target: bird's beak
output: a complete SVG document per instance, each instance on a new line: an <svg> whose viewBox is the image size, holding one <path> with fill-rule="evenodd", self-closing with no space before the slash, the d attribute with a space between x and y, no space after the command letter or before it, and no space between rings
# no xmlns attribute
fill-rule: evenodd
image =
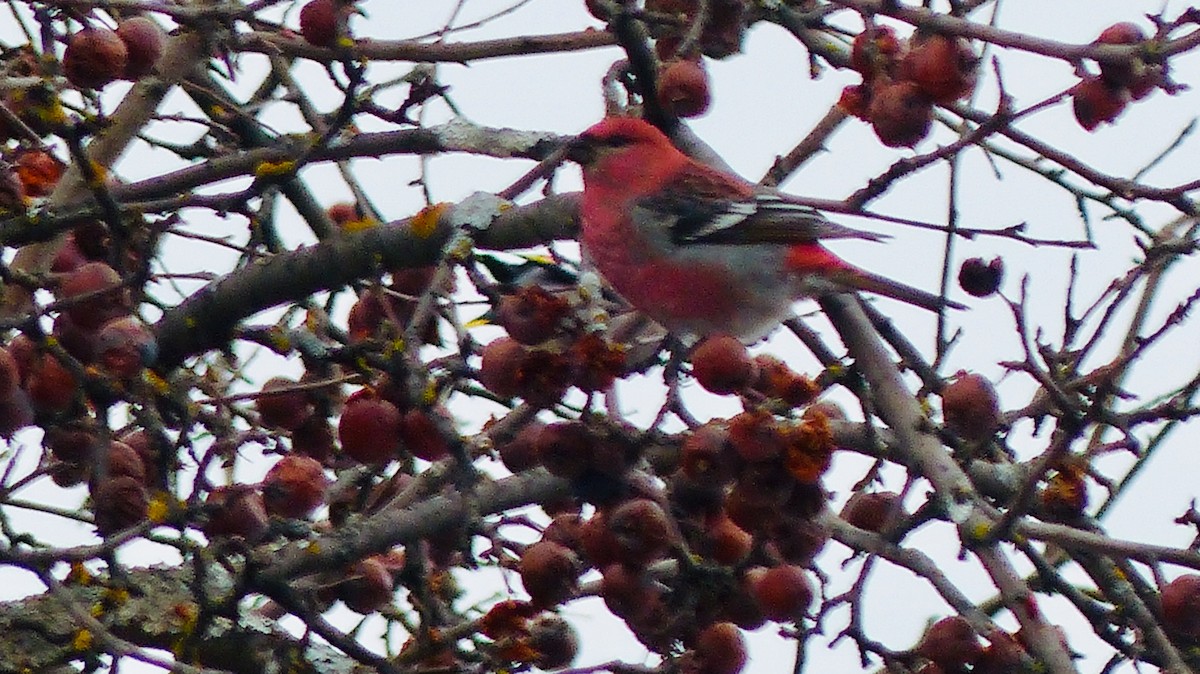
<svg viewBox="0 0 1200 674"><path fill-rule="evenodd" d="M566 147L566 158L581 165L586 166L594 162L598 157L597 148L590 138L582 136L577 136L568 143Z"/></svg>

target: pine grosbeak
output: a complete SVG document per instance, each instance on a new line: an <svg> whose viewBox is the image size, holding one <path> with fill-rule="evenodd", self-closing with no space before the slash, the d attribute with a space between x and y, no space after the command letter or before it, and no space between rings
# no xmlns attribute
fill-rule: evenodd
<svg viewBox="0 0 1200 674"><path fill-rule="evenodd" d="M672 332L696 337L724 333L752 342L766 335L792 313L791 306L797 299L853 290L867 290L931 310L963 306L852 266L821 246L819 239L840 238L880 239L884 237L835 224L813 210L698 162L681 153L660 130L639 119L613 117L596 124L580 135L569 155L583 166L584 188L581 210L581 243L585 254L602 276L630 304Z"/></svg>

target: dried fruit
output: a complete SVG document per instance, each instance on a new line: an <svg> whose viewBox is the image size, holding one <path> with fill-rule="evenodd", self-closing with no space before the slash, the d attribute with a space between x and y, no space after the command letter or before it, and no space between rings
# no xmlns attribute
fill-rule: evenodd
<svg viewBox="0 0 1200 674"><path fill-rule="evenodd" d="M400 447L400 432L402 416L394 404L371 395L361 395L348 399L338 424L338 435L344 452L361 463L370 464L386 463L395 457Z"/></svg>
<svg viewBox="0 0 1200 674"><path fill-rule="evenodd" d="M115 32L127 48L127 61L122 75L125 79L136 80L152 73L162 55L166 40L166 34L157 22L146 16L134 16L119 22Z"/></svg>
<svg viewBox="0 0 1200 674"><path fill-rule="evenodd" d="M899 494L888 491L879 492L858 492L851 496L841 511L841 517L853 526L869 531L882 532L887 524L895 521L906 516Z"/></svg>
<svg viewBox="0 0 1200 674"><path fill-rule="evenodd" d="M744 345L737 339L728 335L715 335L707 338L694 349L690 357L693 367L692 373L698 383L710 392L721 395L726 395L736 393L746 388L755 381L758 375L758 367Z"/></svg>
<svg viewBox="0 0 1200 674"><path fill-rule="evenodd" d="M943 410L946 426L962 438L973 441L980 441L990 437L998 430L1001 420L998 396L992 384L981 375L960 371L954 380L945 387L941 393Z"/></svg>
<svg viewBox="0 0 1200 674"><path fill-rule="evenodd" d="M1183 574L1161 587L1161 604L1164 624L1172 632L1180 634L1192 639L1200 639L1200 574Z"/></svg>
<svg viewBox="0 0 1200 674"><path fill-rule="evenodd" d="M1089 76L1084 79L1071 90L1074 114L1079 124L1087 131L1092 131L1104 123L1111 123L1120 115L1132 98L1128 88L1113 86L1100 77Z"/></svg>
<svg viewBox="0 0 1200 674"><path fill-rule="evenodd" d="M263 500L268 512L273 515L289 518L306 518L324 502L328 479L320 463L310 457L292 454L285 456L270 469L265 477L262 487Z"/></svg>
<svg viewBox="0 0 1200 674"><path fill-rule="evenodd" d="M1004 263L1002 258L997 257L986 263L982 258L969 258L962 263L958 276L958 281L961 288L970 295L977 297L986 297L998 291L1004 278Z"/></svg>
<svg viewBox="0 0 1200 674"><path fill-rule="evenodd" d="M964 39L938 34L919 35L910 41L910 49L900 63L898 77L915 83L922 92L936 103L949 104L970 94L974 89L977 77L977 57Z"/></svg>
<svg viewBox="0 0 1200 674"><path fill-rule="evenodd" d="M966 619L960 616L950 616L935 622L925 633L915 649L918 654L934 662L947 670L956 671L965 666L973 665L983 653L983 647L975 630Z"/></svg>
<svg viewBox="0 0 1200 674"><path fill-rule="evenodd" d="M524 586L534 604L546 608L552 607L570 598L576 592L578 577L582 566L577 556L570 549L550 541L539 541L526 548L522 554L519 565L519 572Z"/></svg>
<svg viewBox="0 0 1200 674"><path fill-rule="evenodd" d="M892 147L912 147L928 135L932 124L932 100L912 81L896 81L875 86L867 114L869 120L877 136L883 144Z"/></svg>
<svg viewBox="0 0 1200 674"><path fill-rule="evenodd" d="M793 621L803 616L813 599L813 589L803 570L800 566L783 565L767 569L754 569L747 573L747 581L756 600L763 613L768 619L779 622Z"/></svg>
<svg viewBox="0 0 1200 674"><path fill-rule="evenodd" d="M71 37L64 52L62 63L64 75L73 85L85 88L99 89L122 76L127 66L128 49L116 32L102 27L90 27L82 30Z"/></svg>
<svg viewBox="0 0 1200 674"><path fill-rule="evenodd" d="M680 59L664 64L660 72L658 80L657 100L663 109L679 117L686 118L702 116L707 111L711 103L711 96L707 71L701 61L692 59Z"/></svg>

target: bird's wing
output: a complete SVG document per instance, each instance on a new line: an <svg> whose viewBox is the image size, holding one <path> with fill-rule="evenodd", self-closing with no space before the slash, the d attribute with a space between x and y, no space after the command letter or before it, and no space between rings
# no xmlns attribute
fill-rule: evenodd
<svg viewBox="0 0 1200 674"><path fill-rule="evenodd" d="M672 239L679 244L695 243L718 244L793 244L833 238L854 238L882 241L886 236L855 229L834 223L812 208L788 201L775 193L758 190L741 180L701 166L695 166L683 171L656 193L639 201L637 206L662 214L665 222L672 222Z"/></svg>

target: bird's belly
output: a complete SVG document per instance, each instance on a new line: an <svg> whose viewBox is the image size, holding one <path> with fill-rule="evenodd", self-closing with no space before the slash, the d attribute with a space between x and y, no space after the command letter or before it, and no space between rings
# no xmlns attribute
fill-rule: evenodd
<svg viewBox="0 0 1200 674"><path fill-rule="evenodd" d="M772 276L770 270L778 267L770 258L778 252L770 247L742 246L733 259L745 264L727 264L731 252L727 246L689 246L665 257L650 244L629 245L629 241L614 242L585 236L583 242L585 253L612 288L634 307L671 331L681 335L702 336L724 332L748 340L760 339L791 314L791 301L797 294L789 289L790 279Z"/></svg>

